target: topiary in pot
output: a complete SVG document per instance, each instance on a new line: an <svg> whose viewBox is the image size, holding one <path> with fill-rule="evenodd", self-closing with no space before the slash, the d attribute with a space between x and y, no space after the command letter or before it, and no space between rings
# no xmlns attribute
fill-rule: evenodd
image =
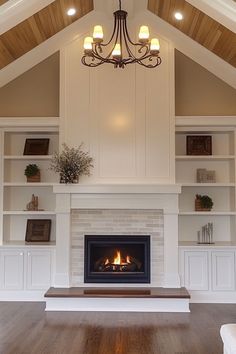
<svg viewBox="0 0 236 354"><path fill-rule="evenodd" d="M214 203L210 197L206 195L200 196L202 195L197 194L196 196L195 203L195 211L211 211L212 208Z"/></svg>
<svg viewBox="0 0 236 354"><path fill-rule="evenodd" d="M39 167L35 164L30 164L26 166L25 171L24 173L27 178L27 182L40 182L40 171Z"/></svg>

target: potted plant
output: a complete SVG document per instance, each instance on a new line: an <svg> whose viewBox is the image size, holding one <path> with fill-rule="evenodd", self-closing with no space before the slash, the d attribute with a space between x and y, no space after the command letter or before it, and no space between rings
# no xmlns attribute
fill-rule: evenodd
<svg viewBox="0 0 236 354"><path fill-rule="evenodd" d="M202 195L197 194L196 196L195 203L195 211L211 211L212 208L214 203L210 197L206 195L200 196Z"/></svg>
<svg viewBox="0 0 236 354"><path fill-rule="evenodd" d="M82 150L82 144L77 148L69 148L66 143L62 144L63 148L60 153L57 152L53 155L50 167L50 169L60 174L60 183L78 183L79 179L79 176L84 175L90 176L90 170L93 166L92 161L93 163L93 158L89 154L89 153Z"/></svg>
<svg viewBox="0 0 236 354"><path fill-rule="evenodd" d="M25 171L24 173L27 178L27 182L40 182L40 171L39 167L35 164L30 164L26 166Z"/></svg>

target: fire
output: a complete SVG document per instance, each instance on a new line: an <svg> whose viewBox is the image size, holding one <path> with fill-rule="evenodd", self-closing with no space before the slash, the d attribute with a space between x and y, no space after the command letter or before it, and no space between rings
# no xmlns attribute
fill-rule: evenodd
<svg viewBox="0 0 236 354"><path fill-rule="evenodd" d="M131 263L130 256L126 256L126 259L124 259L126 260L122 259L121 253L122 252L118 251L117 250L116 257L114 257L114 259L112 263L115 265L124 265L129 264Z"/></svg>
<svg viewBox="0 0 236 354"><path fill-rule="evenodd" d="M113 264L117 265L121 265L122 260L121 259L121 255L120 251L117 251L117 254L115 258L114 259Z"/></svg>

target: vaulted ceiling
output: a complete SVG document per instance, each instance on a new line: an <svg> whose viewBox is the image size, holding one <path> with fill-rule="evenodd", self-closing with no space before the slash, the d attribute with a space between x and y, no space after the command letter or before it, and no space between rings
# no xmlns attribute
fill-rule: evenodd
<svg viewBox="0 0 236 354"><path fill-rule="evenodd" d="M32 0L37 6L28 11L30 0L19 1L15 0L0 0L0 22L0 69L0 86L2 86L61 48L64 43L77 33L79 26L85 22L79 20L75 26L70 26L67 31L62 31L68 26L90 12L91 24L96 22L96 11L92 13L93 9L100 11L111 10L112 4L116 4L118 0L96 0L95 5L93 0ZM233 27L224 21L223 8L218 12L218 17L211 18L206 13L214 16L214 12L202 7L202 11L192 5L198 6L198 1L194 0L127 0L123 0L124 7L133 1L134 7L142 11L146 20L157 24L157 28L162 28L163 33L159 33L173 41L178 49L210 70L234 87L236 87L235 77L236 57L236 34L229 29L230 27L234 32L234 10L230 12L233 23ZM1 8L6 8L12 1L23 5L21 15L13 8L9 8L8 14L13 15L13 21L8 21L8 17L4 18L4 10L1 15ZM179 22L174 19L173 15L176 10L183 12L184 20ZM77 14L71 17L66 15L66 10L70 7L77 7ZM14 66L8 65L21 57ZM148 9L158 17L152 16L147 9L148 2ZM236 11L235 4L232 0L232 5ZM223 59L225 63L218 59L217 56ZM201 0L199 4L207 1L209 0ZM83 32L83 24L79 30ZM46 40L53 37L51 42ZM57 37L53 35L60 32ZM218 2L222 0L214 0ZM4 26L1 25L4 21Z"/></svg>
<svg viewBox="0 0 236 354"><path fill-rule="evenodd" d="M184 0L148 0L148 9L155 14L203 46L236 68L236 34L192 5L188 2ZM182 21L177 21L173 15L177 11L181 12L184 17Z"/></svg>
<svg viewBox="0 0 236 354"><path fill-rule="evenodd" d="M51 37L72 23L93 10L93 0L56 0L38 12L1 35L0 36L0 69L1 69ZM71 7L74 7L78 10L74 16L68 16L65 11ZM7 1L0 0L0 4Z"/></svg>

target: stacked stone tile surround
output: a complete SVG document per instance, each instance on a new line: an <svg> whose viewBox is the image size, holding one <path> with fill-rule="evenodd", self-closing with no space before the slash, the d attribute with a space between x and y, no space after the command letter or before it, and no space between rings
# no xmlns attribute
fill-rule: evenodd
<svg viewBox="0 0 236 354"><path fill-rule="evenodd" d="M72 237L71 244L71 286L84 286L84 235L151 235L151 282L150 286L163 286L164 278L164 220L162 210L126 210L114 209L116 210L98 209L94 210L88 209L73 209L71 216L71 233ZM124 284L124 286L139 286L136 284ZM102 284L102 286L114 286L114 284L110 285ZM142 287L145 284L138 284ZM117 284L117 286L121 286L121 284ZM96 286L94 283L92 286Z"/></svg>

